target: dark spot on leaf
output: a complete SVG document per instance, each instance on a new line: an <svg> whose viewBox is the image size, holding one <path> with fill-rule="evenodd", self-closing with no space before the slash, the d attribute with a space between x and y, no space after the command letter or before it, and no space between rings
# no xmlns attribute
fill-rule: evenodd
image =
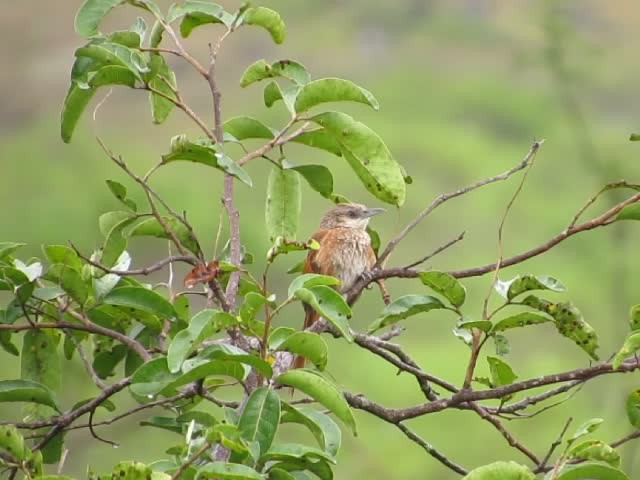
<svg viewBox="0 0 640 480"><path fill-rule="evenodd" d="M43 348L43 349L47 347L47 345L46 341L43 341L41 344L41 348Z"/></svg>

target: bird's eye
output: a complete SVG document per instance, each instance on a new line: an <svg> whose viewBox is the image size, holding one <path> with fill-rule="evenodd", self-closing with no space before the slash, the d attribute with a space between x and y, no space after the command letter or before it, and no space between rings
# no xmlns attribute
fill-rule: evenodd
<svg viewBox="0 0 640 480"><path fill-rule="evenodd" d="M357 212L353 211L350 211L348 214L349 217L352 218L356 218L357 216Z"/></svg>

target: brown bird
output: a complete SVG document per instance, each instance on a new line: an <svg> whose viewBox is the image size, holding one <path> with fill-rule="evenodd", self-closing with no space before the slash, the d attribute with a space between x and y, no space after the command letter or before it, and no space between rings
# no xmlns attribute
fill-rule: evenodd
<svg viewBox="0 0 640 480"><path fill-rule="evenodd" d="M342 203L325 213L321 221L319 229L310 237L319 243L319 249L309 251L302 272L328 275L336 277L341 283L336 288L342 293L348 291L361 276L372 268L376 261L376 256L371 246L371 239L366 230L370 217L386 211L381 208L369 208L360 204L348 204ZM320 317L310 305L304 304L305 311L304 330L311 325ZM294 362L294 368L300 368L304 366L304 357L297 357Z"/></svg>

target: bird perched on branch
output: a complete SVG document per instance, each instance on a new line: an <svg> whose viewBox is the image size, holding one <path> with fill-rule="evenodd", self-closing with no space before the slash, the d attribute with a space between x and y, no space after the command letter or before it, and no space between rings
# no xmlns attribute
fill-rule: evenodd
<svg viewBox="0 0 640 480"><path fill-rule="evenodd" d="M381 208L369 208L360 204L350 204L342 203L325 213L321 221L319 229L310 237L319 243L319 249L309 251L303 269L303 273L313 273L334 276L341 282L337 287L341 293L347 292L362 275L371 270L376 262L376 256L371 244L371 239L366 229L371 217L385 211ZM310 305L304 304L305 312L304 329L309 327L320 317ZM294 365L296 369L304 366L304 357L296 357ZM387 294L383 289L383 295Z"/></svg>

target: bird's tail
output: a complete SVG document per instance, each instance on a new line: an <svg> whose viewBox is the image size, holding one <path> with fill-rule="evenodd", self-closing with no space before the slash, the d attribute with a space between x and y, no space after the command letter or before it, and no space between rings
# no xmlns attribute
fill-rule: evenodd
<svg viewBox="0 0 640 480"><path fill-rule="evenodd" d="M313 308L306 304L304 305L305 313L305 317L303 326L303 330L305 330L315 323L319 319L319 315ZM303 368L305 364L305 359L303 356L297 355L294 359L292 368Z"/></svg>

